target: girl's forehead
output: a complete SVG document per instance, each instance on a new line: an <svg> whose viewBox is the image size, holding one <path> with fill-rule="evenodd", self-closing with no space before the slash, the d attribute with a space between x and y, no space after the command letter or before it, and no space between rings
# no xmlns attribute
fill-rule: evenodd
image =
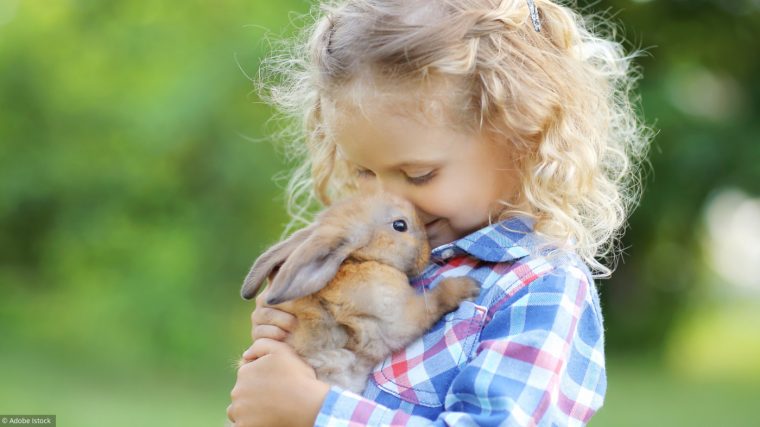
<svg viewBox="0 0 760 427"><path fill-rule="evenodd" d="M374 140L390 138L399 139L418 139L425 135L461 132L450 120L446 120L449 114L442 105L425 106L424 110L421 106L390 102L386 103L376 102L349 107L337 106L324 116L325 122L325 131L338 142L348 139L355 140Z"/></svg>
<svg viewBox="0 0 760 427"><path fill-rule="evenodd" d="M444 163L451 154L459 151L478 135L456 130L446 124L428 120L423 115L405 115L393 110L371 108L362 112L356 111L352 114L342 113L343 120L338 120L333 129L331 137L335 141L339 154L343 159L358 163L368 167L373 166L380 169L403 165L412 166L421 166Z"/></svg>
<svg viewBox="0 0 760 427"><path fill-rule="evenodd" d="M380 82L373 78L362 78L335 90L329 96L322 99L322 104L327 125L335 129L347 121L359 119L370 121L393 119L399 117L416 121L423 125L451 127L457 129L467 128L470 115L466 114L467 104L462 94L455 90L444 79L431 82L411 82L399 81L397 85L390 82Z"/></svg>
<svg viewBox="0 0 760 427"><path fill-rule="evenodd" d="M325 114L326 131L339 143L349 141L365 141L404 140L408 141L425 139L430 135L451 133L456 132L445 119L445 112L433 109L444 108L437 106L422 109L415 105L407 105L402 102L383 102L378 100L357 105L347 106L335 106L330 112Z"/></svg>

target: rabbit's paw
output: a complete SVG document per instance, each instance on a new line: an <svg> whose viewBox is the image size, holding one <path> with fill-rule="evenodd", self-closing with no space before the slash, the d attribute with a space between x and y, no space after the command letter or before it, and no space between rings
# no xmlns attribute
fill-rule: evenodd
<svg viewBox="0 0 760 427"><path fill-rule="evenodd" d="M474 280L468 277L450 277L441 281L434 291L438 302L443 312L448 312L457 308L462 301L475 298L479 294L480 288Z"/></svg>

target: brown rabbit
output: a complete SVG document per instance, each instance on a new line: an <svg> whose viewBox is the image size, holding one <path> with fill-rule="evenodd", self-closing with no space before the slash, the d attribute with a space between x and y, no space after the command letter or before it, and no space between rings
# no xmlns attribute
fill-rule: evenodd
<svg viewBox="0 0 760 427"><path fill-rule="evenodd" d="M362 392L372 368L394 351L403 348L421 335L446 313L455 309L463 300L477 295L479 288L470 278L446 278L425 295L417 293L409 283L409 278L420 274L428 263L430 250L423 225L417 217L413 206L407 201L385 193L376 193L355 197L330 207L319 215L313 224L275 245L257 259L245 280L241 292L243 299L251 299L256 295L265 279L278 269L268 290L267 303L293 314L298 320L298 325L285 341L314 368L319 379L355 392Z"/></svg>

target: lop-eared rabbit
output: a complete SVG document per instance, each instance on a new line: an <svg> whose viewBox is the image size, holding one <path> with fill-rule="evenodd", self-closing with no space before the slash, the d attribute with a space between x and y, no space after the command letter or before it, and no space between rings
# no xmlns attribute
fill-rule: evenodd
<svg viewBox="0 0 760 427"><path fill-rule="evenodd" d="M256 260L244 282L241 292L243 299L251 299L256 295L267 277L276 272L267 292L267 303L292 314L298 319L297 326L285 341L314 368L319 379L358 393L363 391L372 369L394 351L401 349L419 337L446 313L455 309L464 300L476 296L479 288L473 280L465 277L445 278L432 290L420 294L410 285L409 278L419 275L428 263L430 249L424 227L408 201L386 193L374 193L357 196L331 206L321 213L312 225L294 233L287 239L273 246Z"/></svg>

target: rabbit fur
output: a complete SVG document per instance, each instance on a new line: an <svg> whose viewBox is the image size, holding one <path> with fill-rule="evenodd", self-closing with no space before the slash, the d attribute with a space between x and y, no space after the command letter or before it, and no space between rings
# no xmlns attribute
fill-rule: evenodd
<svg viewBox="0 0 760 427"><path fill-rule="evenodd" d="M443 279L433 290L419 295L409 283L409 278L419 275L429 262L429 246L423 225L416 215L414 207L407 201L385 192L357 196L333 205L321 213L313 224L293 234L287 239L273 246L256 260L242 286L241 294L244 299L254 298L269 276L272 281L266 295L268 304L294 315L298 320L297 325L286 340L304 360L315 369L318 379L358 393L362 392L373 368L391 353L404 347L419 337L446 313L457 308L462 301L477 295L479 288L473 280L465 277Z"/></svg>

